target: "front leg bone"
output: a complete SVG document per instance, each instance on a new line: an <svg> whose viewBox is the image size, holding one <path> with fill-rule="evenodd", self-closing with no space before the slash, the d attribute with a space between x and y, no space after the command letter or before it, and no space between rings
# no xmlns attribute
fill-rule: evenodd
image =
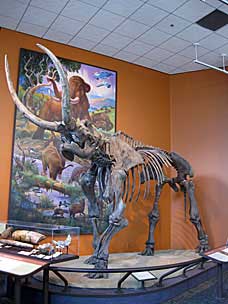
<svg viewBox="0 0 228 304"><path fill-rule="evenodd" d="M106 269L108 266L109 248L110 242L114 235L128 225L128 222L123 216L125 208L125 205L122 199L122 192L121 194L122 184L127 176L123 170L117 170L113 172L111 184L113 188L114 197L115 199L115 208L109 219L109 225L106 229L101 236L95 251L90 261L95 262L95 269ZM91 278L107 278L107 274L102 273L96 274L89 274L88 276Z"/></svg>
<svg viewBox="0 0 228 304"><path fill-rule="evenodd" d="M103 234L102 235L100 239L100 241L94 254L91 258L93 258L95 262L95 269L107 269L108 265L109 251L108 247L109 249L110 242L114 235L124 228L128 225L128 221L124 218L122 218L118 224L119 225L110 224ZM108 278L108 274L100 272L101 273L91 273L87 275L90 278Z"/></svg>

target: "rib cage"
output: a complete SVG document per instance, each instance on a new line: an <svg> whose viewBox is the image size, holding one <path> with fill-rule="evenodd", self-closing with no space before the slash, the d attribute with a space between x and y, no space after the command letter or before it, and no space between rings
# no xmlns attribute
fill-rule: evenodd
<svg viewBox="0 0 228 304"><path fill-rule="evenodd" d="M142 156L144 161L143 164L137 166L132 168L129 171L126 178L126 187L124 187L122 197L125 202L129 201L130 202L133 198L135 193L137 177L138 179L138 187L136 196L134 201L138 201L141 193L142 184L145 184L143 198L144 199L148 198L150 191L150 184L151 180L157 180L158 184L162 184L166 179L164 172L164 166L168 167L172 166L172 161L166 152L158 148L146 146L135 146L136 151L138 151ZM131 189L129 189L130 181L131 179Z"/></svg>
<svg viewBox="0 0 228 304"><path fill-rule="evenodd" d="M122 193L122 197L125 202L131 202L135 196L135 202L139 199L141 192L142 184L145 184L144 191L143 199L149 198L150 190L150 181L155 179L159 185L165 182L166 178L164 174L164 167L169 167L173 166L171 158L169 156L168 152L157 147L151 146L147 146L143 145L140 141L136 141L135 139L121 131L116 133L112 136L120 139L129 145L137 151L141 155L143 159L143 163L131 168L126 174L126 179L123 185ZM105 170L108 168L103 168L104 172L99 174L98 179L99 186L100 190L100 194L104 192L107 185L104 180L109 180L109 177L103 178L100 177L112 173ZM109 154L109 149L107 144L105 152Z"/></svg>

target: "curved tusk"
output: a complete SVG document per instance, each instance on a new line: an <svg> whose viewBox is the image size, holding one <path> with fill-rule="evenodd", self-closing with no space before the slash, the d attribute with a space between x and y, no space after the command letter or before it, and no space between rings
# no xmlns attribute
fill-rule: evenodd
<svg viewBox="0 0 228 304"><path fill-rule="evenodd" d="M61 99L54 96L51 96L51 99L57 102L61 102Z"/></svg>
<svg viewBox="0 0 228 304"><path fill-rule="evenodd" d="M47 48L40 44L37 44L37 46L45 52L50 58L54 64L58 72L60 79L60 80L62 87L62 120L64 121L65 125L70 126L72 121L71 119L70 102L69 88L68 81L67 77L60 62L54 54Z"/></svg>
<svg viewBox="0 0 228 304"><path fill-rule="evenodd" d="M70 98L70 103L73 104L78 104L80 102L80 98L78 97L74 97L76 98Z"/></svg>
<svg viewBox="0 0 228 304"><path fill-rule="evenodd" d="M56 122L51 122L43 120L38 117L28 110L23 104L20 100L16 93L15 89L14 89L12 81L10 75L9 66L8 62L7 55L5 55L5 68L7 83L9 90L13 100L17 107L19 111L23 113L25 117L38 126L44 129L47 129L53 131L58 131L59 124Z"/></svg>

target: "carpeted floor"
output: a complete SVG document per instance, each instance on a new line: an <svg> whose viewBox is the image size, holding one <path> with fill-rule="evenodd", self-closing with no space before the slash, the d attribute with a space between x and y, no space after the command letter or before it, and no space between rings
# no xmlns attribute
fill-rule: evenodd
<svg viewBox="0 0 228 304"><path fill-rule="evenodd" d="M227 270L224 274L224 296L221 300L216 297L216 279L214 278L201 284L194 288L190 289L177 297L163 303L168 304L228 304L228 272Z"/></svg>

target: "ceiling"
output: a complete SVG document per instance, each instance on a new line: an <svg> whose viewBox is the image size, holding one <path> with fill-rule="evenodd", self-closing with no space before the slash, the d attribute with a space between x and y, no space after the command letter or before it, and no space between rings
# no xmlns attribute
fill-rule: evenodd
<svg viewBox="0 0 228 304"><path fill-rule="evenodd" d="M228 53L228 24L214 32L195 24L198 20L212 12L217 8L228 14L228 5L222 3L218 0L113 0L0 0L0 26L65 44L92 51L166 73L172 74L203 69L206 68L193 62L195 56L193 43L200 42L198 53L199 60L218 66L222 65L221 53Z"/></svg>

